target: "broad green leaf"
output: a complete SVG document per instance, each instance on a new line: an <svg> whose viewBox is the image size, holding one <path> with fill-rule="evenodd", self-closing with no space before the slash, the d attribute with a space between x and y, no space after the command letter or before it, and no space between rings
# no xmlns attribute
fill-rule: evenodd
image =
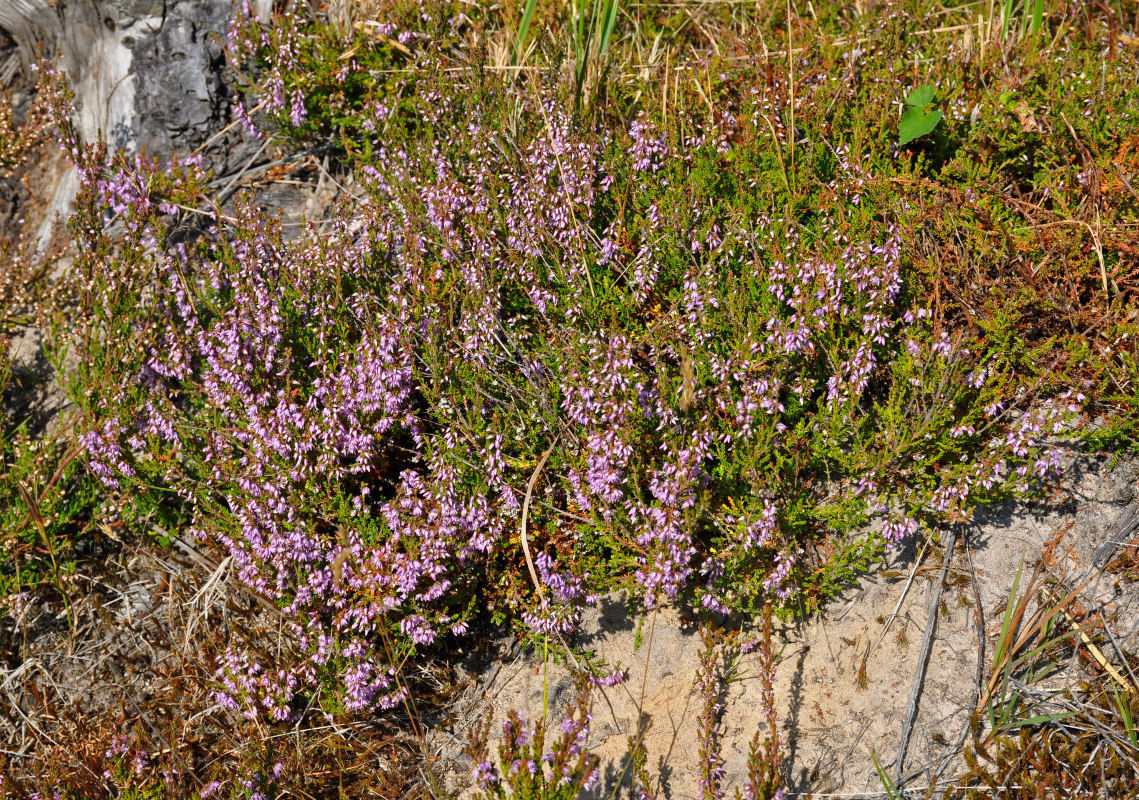
<svg viewBox="0 0 1139 800"><path fill-rule="evenodd" d="M905 103L910 106L916 108L921 108L933 102L935 95L935 90L933 86L924 85L918 87L905 99Z"/></svg>
<svg viewBox="0 0 1139 800"><path fill-rule="evenodd" d="M942 111L923 112L921 108L911 108L904 113L899 124L899 144L904 145L933 131L943 117Z"/></svg>

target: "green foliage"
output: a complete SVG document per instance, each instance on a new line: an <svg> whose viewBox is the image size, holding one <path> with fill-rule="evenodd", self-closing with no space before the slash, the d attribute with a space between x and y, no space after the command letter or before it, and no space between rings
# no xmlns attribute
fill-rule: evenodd
<svg viewBox="0 0 1139 800"><path fill-rule="evenodd" d="M14 401L11 410L0 403L0 615L7 615L30 600L36 592L44 591L70 615L69 602L77 559L75 548L87 534L101 494L98 482L86 471L72 432L65 424L44 432L42 423L25 410L18 414L14 409L29 406L28 399L43 391L45 378L27 367L16 368L9 358L8 321L0 311L0 401ZM44 288L26 284L24 302L34 306ZM18 255L0 246L0 257L11 258L12 274L20 278Z"/></svg>
<svg viewBox="0 0 1139 800"><path fill-rule="evenodd" d="M501 742L497 749L497 758L492 760L489 743L490 716L472 727L465 752L472 764L475 781L481 790L476 796L501 800L575 800L596 783L598 757L587 750L590 720L590 692L588 682L583 682L565 712L559 735L552 741L547 742L547 726L545 718L536 721L531 731L513 709L508 713Z"/></svg>
<svg viewBox="0 0 1139 800"><path fill-rule="evenodd" d="M899 242L902 277L895 314L930 312L929 322L902 338L866 344L875 359L863 392L830 403L825 386L868 340L859 323L842 314L808 351L783 361L755 359L739 375L779 377L778 412L758 423L749 448L715 443L682 524L713 575L686 600L712 593L733 610L755 613L770 597L765 582L780 554L800 553L791 575L801 593L786 609L816 610L866 570L887 546L873 525L896 512L922 525L968 515L976 504L1040 487L1007 475L938 508L938 489L963 486L971 468L987 466L993 431L1065 389L1083 389L1105 422L1088 441L1117 447L1135 436L1139 365L1126 343L1136 332L1132 231L1139 207L1125 179L1136 164L1136 58L1129 49L1102 50L1109 22L1094 16L1060 36L962 51L960 63L945 58L946 39L914 35L933 26L931 4L907 2L906 13L861 22L830 6L818 10L818 31L791 66L760 57L794 20L766 19L747 8L709 8L697 26L668 6L620 10L615 0L549 7L530 0L515 28L498 30L493 8L448 28L449 8L392 8L393 29L337 30L320 18L286 14L264 31L250 21L250 47L230 55L248 71L248 105L268 99L269 79L280 79L282 98L269 112L285 139L335 141L376 205L402 204L423 242L420 266L430 276L409 315L408 329L449 318L457 325L481 308L448 259L479 246L501 263L554 272L560 303L540 312L521 281L495 287L495 335L553 376L588 370L596 343L624 336L638 345L632 374L658 385L668 413L687 421L727 418L732 409L707 400L739 377L724 369L795 316L771 285L779 264L841 264L853 243ZM503 471L513 486L523 488L552 439L559 441L537 483L531 542L600 590L634 588L644 551L627 508L584 508L560 480L583 463L583 447L563 418L568 388L455 355L453 337L423 337L414 344L415 412L428 436L423 461L449 456L432 437L443 429L478 445L504 436ZM259 246L308 266L267 272L266 292L278 299L288 369L255 377L251 390L317 403L312 374L349 362L363 343L401 251L381 237L359 267L332 277L315 266L336 262L338 248L318 238L290 246L271 222L242 205L235 232L187 244L187 258L241 279L243 251ZM142 367L137 331L162 330L167 310L154 302L155 288L188 281L188 298L206 326L233 311L234 285L158 274L141 237L110 244L92 204L81 204L75 237L88 247L78 265L113 264L97 319L81 320L93 344L75 375L75 397L90 416L127 422L149 396L141 389L112 394L112 381ZM242 530L225 490L197 491L218 461L203 445L218 430L235 450L247 430L232 431L204 392L185 385L167 412L179 415L182 450L145 433L124 517L175 531L193 521L224 537ZM577 242L542 245L522 258L503 219L531 154L551 137L550 108L573 108L574 141L596 149L606 183ZM289 499L300 523L329 549L316 568L352 568L333 554L342 518L350 541L374 548L390 535L382 520L350 513L361 486L389 498L413 440L397 431L370 471L295 485ZM506 623L536 599L514 532L458 582L438 613ZM75 536L92 494L73 507L52 499L42 479L30 493L50 506L43 535L30 519L21 484L33 484L29 453L6 441L13 546L38 555L38 580L67 574L51 564L51 544ZM644 419L621 431L630 455L630 497L646 499L661 440L657 421ZM487 206L464 213L450 242L421 223L440 206L424 190L461 192L486 185ZM334 651L314 688L298 696L334 715L349 714L335 678L348 662ZM202 187L195 177L153 174L146 192L196 207ZM637 169L630 127L636 122L661 149L683 156ZM770 500L775 508L770 542L750 550L733 546ZM485 470L453 461L457 491L471 497L493 494ZM632 292L633 258L645 246L660 269L647 297ZM993 710L996 727L1041 723L1006 695ZM391 619L375 627L398 664L416 654ZM751 61L718 56L729 22L755 33L755 42L731 40ZM687 311L692 276L717 288L715 305ZM496 72L486 52L497 35L521 70ZM671 67L685 46L711 54L705 67ZM722 254L699 249L725 228L740 234ZM820 276L796 314L828 313L813 296L827 281ZM1024 4L1036 34L1045 28L1044 3ZM708 335L695 347L684 331L697 323ZM862 477L874 483L886 500L871 503ZM548 187L565 185L564 164L557 164ZM912 87L899 121L891 103ZM603 260L598 242L608 239L616 255ZM16 561L23 586L33 568Z"/></svg>
<svg viewBox="0 0 1139 800"><path fill-rule="evenodd" d="M632 336L649 348L675 349L685 281L692 264L691 241L730 221L771 217L773 239L801 238L790 259L838 259L842 241L881 241L883 213L898 226L906 248L902 309L931 308L939 325L953 326L955 358L929 359L933 336L914 338L917 356L895 346L881 351L866 395L831 409L817 396L785 393L781 425L747 453L717 452L710 470L713 481L688 516L702 544L721 552L739 531L725 520L725 505L742 499L744 515L758 510L746 497L779 499L779 547L812 545L818 561L795 567L810 610L849 583L883 551L883 539L860 532L872 518L848 476L873 475L907 483L898 507L918 515L933 491L965 474L962 459L984 450L989 409L1079 383L1080 352L1099 358L1079 335L1054 336L1047 322L1066 312L1063 284L1093 276L1081 227L1051 229L1065 250L1048 258L1029 218L1001 194L1011 179L1021 191L1049 192L1058 208L1071 197L1070 141L1043 141L1016 118L1046 97L1087 104L1091 85L1064 92L1056 65L1024 48L1009 56L1017 77L985 84L963 78L936 62L905 100L906 110L897 129L890 124L889 100L902 86L891 58L919 25L916 12L872 33L858 82L843 74L845 50L823 38L813 44L798 79L795 158L781 128L789 119L787 86L763 90L762 101L748 100L749 76L726 72L675 90L668 106L642 101L646 122L660 126L662 141L675 148L698 130L716 131L718 108L730 109L735 122L721 143L710 139L664 170L660 186L637 186L624 134L609 135L603 158L615 181L590 224L597 239L616 229L630 242L651 242L663 262L654 298L644 308L632 300L624 274L591 267L584 311L593 329ZM319 20L285 15L270 33L277 44L245 54L266 76L279 70L287 96L299 89L306 98L306 121L293 127L286 107L277 113L282 126L302 136L337 135L360 168L386 170L395 150L421 182L445 165L461 182L468 154L484 145L470 132L439 117L435 97L454 98L453 118L475 119L506 149L538 146L550 120L520 110L513 75L444 73L396 47L398 39L357 31L346 39ZM557 387L543 395L521 374L489 374L447 355L448 342L423 342L420 356L428 381L422 398L435 425L453 425L473 441L486 441L509 426L534 443L559 425ZM715 365L765 335L764 321L787 313L767 290L764 274L775 260L769 255L713 267L722 286L735 286L715 312L715 339L656 376L666 394L684 397L687 387L710 385ZM574 4L568 26L531 1L511 37L516 59L539 24L565 37L573 80L554 90L568 103L581 101L586 67L621 41L617 3ZM538 510L541 535L603 589L626 585L638 562L627 518L586 513L571 535ZM348 356L360 333L346 317L335 321L334 351L320 351L326 334L305 327L304 295L286 311L296 363L333 363ZM558 375L585 363L579 346L554 333L576 324L554 312L550 322L518 329L539 360ZM800 379L825 382L859 345L859 331L839 325L821 344L820 352L793 368ZM760 554L725 562L726 583L742 609L760 600L763 577L777 546ZM513 553L505 553L485 607L498 619L531 592ZM351 487L304 487L310 517L333 520ZM137 517L163 513L177 527L182 513L168 492L148 492L135 499ZM352 277L344 286L282 287L282 291L350 295L383 285ZM1095 153L1111 151L1135 125L1130 119L1116 132L1093 124ZM505 318L534 316L533 303L514 288L501 296ZM975 489L958 512L1015 490L1010 480ZM510 469L523 476L537 460L539 445L524 445L508 455ZM1088 67L1096 55L1092 38L1069 43L1069 62ZM1010 265L1045 258L1032 283L1009 280ZM895 134L903 145L926 136L924 147L907 159L889 154ZM273 61L272 50L286 40L298 42L292 62ZM843 196L832 187L858 171L860 193ZM554 452L547 469L565 475L575 456ZM669 17L651 13L642 21L647 32L669 30ZM458 319L467 302L445 286L445 306ZM369 130L370 110L382 105L391 112L382 128ZM645 424L629 436L647 455L652 426ZM510 413L486 414L486 397L512 402ZM229 297L202 296L203 307L221 315ZM561 56L543 51L534 58L554 70ZM136 318L116 312L124 340ZM217 499L203 498L199 506L226 515ZM976 120L951 108L986 108ZM1060 351L1074 364L1066 371L1054 362ZM307 380L301 369L289 376L294 388ZM400 201L419 209L423 199L411 194ZM164 485L156 471L144 477L152 487ZM122 356L97 357L96 370ZM694 219L692 208L710 208L705 219ZM233 261L223 245L212 257ZM606 114L624 110L616 96ZM1109 270L1120 257L1106 254Z"/></svg>
<svg viewBox="0 0 1139 800"><path fill-rule="evenodd" d="M888 775L880 764L875 754L872 751L871 756L874 767L885 792L889 800L902 800L903 795L898 789L892 778Z"/></svg>
<svg viewBox="0 0 1139 800"><path fill-rule="evenodd" d="M993 736L1025 726L1034 726L1046 722L1055 723L1072 716L1076 712L1034 714L1034 707L1019 687L1029 686L1054 671L1057 665L1045 656L1074 635L1077 631L1057 632L1057 618L1062 606L1056 605L1038 610L1034 615L1025 616L1029 599L1038 589L1039 572L1034 573L1026 586L1022 595L1018 595L1022 573L1023 564L1018 569L1009 595L993 655L993 671L984 700Z"/></svg>
<svg viewBox="0 0 1139 800"><path fill-rule="evenodd" d="M99 500L101 487L85 471L74 447L59 440L37 441L29 436L25 425L8 432L0 431L0 598L7 599L39 588L50 587L66 608L76 562L73 547L87 531L90 517ZM0 609L10 610L6 602Z"/></svg>
<svg viewBox="0 0 1139 800"><path fill-rule="evenodd" d="M607 52L618 14L619 0L575 0L571 5L571 23L572 39L575 57L575 102L580 105L583 100L583 95L591 90L591 84L597 82L602 58Z"/></svg>
<svg viewBox="0 0 1139 800"><path fill-rule="evenodd" d="M945 115L939 110L927 111L928 107L935 101L935 89L930 86L921 86L916 89L905 98L906 109L899 123L899 145L905 145L932 132Z"/></svg>
<svg viewBox="0 0 1139 800"><path fill-rule="evenodd" d="M348 546L414 561L425 548L371 511L394 496L401 473L431 462L453 472L455 496L504 504L484 465L466 456L502 437L502 478L520 494L549 447L551 454L535 483L529 543L594 590L637 589L646 550L628 507L580 504L565 477L585 463L585 444L563 411L573 387L455 352L458 330L492 298L493 363L499 349L556 378L589 371L598 348L623 336L635 344L627 374L659 390L663 412L687 430L712 419L728 435L733 381L778 378L777 411L757 422L747 448L714 442L681 521L703 568L680 601L712 600L750 616L767 608L778 559L795 554L783 616L816 611L870 568L888 544L880 523L903 515L921 531L991 500L1040 490L1027 456L990 482L968 484L971 469L998 467L993 451L1020 416L1069 389L1087 394L1090 446L1124 448L1139 440L1139 284L1134 271L1139 159L1139 61L1107 8L1010 1L973 34L976 8L912 0L855 14L841 4L816 4L808 21L756 4L705 4L696 15L667 2L620 7L616 0L526 1L516 22L495 5L395 2L372 24L344 30L304 10L281 14L267 28L246 19L229 54L243 76L246 108L260 107L281 142L326 145L368 200L336 212L351 236L287 239L273 221L239 202L232 226L169 249L173 237L157 236L159 260L142 231L177 231L149 205L137 228L109 233L92 189L72 225L93 312L74 321L88 347L73 374L73 396L89 420L113 421L139 441L124 450L124 524L177 532L192 524L224 541L241 539L239 461L251 454L281 472L296 462L241 449L255 426L234 425L203 388L187 381L162 413L178 422L179 445L130 423L152 396L132 382L171 330L169 297L184 297L205 329L234 312L236 294L258 280L257 294L274 299L287 364L278 372L249 368L250 392L303 406L325 402L313 379L352 362L372 333L400 258L409 257L425 276L402 330L420 331L447 319L446 336L418 336L410 349L416 435L396 429L366 470L300 480L287 491L293 532L311 534L314 559L279 577L285 586L325 570L345 606L320 609L313 626L382 599L343 584L360 564ZM992 736L971 748L970 790L1054 784L1078 796L1082 757L1124 786L1127 760L1096 745L1017 686L1043 674L1067 639L1045 619L1038 640L1018 648L1014 620L1005 620L987 713ZM67 444L36 445L19 426L0 439L0 522L5 533L4 593L37 586L66 598L72 555L100 494ZM856 245L898 244L901 280L893 317L929 312L903 336L876 343L849 311L793 359L751 358L777 327L828 310L814 297L828 285L823 270L797 287L805 299L795 310L772 290L779 267L842 264ZM538 603L511 516L497 547L456 567L449 593L431 609L450 623L515 624ZM588 218L541 228L545 240L520 248L505 218L523 180L543 166L552 212L568 213L566 165L530 162L562 124L601 166L578 187L597 194ZM313 680L272 710L356 715L340 679L354 664L345 641L333 641ZM663 438L659 419L636 419L620 432L629 455L628 499L650 502ZM398 623L428 606L412 603L385 611L358 642L401 666L422 654ZM204 203L204 178L175 166L147 173L140 194L194 208ZM1134 700L1097 689L1095 717L1119 747L1135 746ZM470 288L504 266L550 276L559 302L541 312L529 292L540 280L503 282L482 298ZM826 388L864 344L874 359L862 391L830 402ZM528 768L515 787L487 788L529 798L571 797L576 788ZM453 199L478 189L487 203L463 205L443 235L428 222ZM771 538L753 549L736 546L771 501ZM539 762L545 746L516 739L497 764ZM670 157L637 168L632 125ZM641 247L659 270L644 297L631 289ZM158 779L122 775L123 796L162 797ZM494 268L472 278L452 264L477 249ZM368 229L366 215L399 204L407 218ZM714 288L715 304L689 310L691 282ZM363 240L373 247L348 269L325 270ZM275 766L262 753L236 768L242 775L268 774ZM727 229L737 236L721 250L706 244ZM457 457L440 432L472 447ZM353 514L366 486L373 502ZM773 759L766 789L779 783ZM0 163L12 140L0 135Z"/></svg>
<svg viewBox="0 0 1139 800"><path fill-rule="evenodd" d="M514 46L514 64L517 65L523 62L525 52L525 47L530 26L532 20L537 7L537 0L527 0L523 13L518 25L518 30Z"/></svg>
<svg viewBox="0 0 1139 800"><path fill-rule="evenodd" d="M1023 24L1026 30L1034 36L1040 34L1043 24L1045 0L1006 0L1003 10L1001 36L1002 40L1007 40L1013 20L1018 12L1025 14Z"/></svg>

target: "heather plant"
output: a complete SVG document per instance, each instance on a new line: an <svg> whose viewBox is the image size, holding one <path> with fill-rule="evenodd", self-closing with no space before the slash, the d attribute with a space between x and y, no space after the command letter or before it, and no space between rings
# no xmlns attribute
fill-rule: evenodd
<svg viewBox="0 0 1139 800"><path fill-rule="evenodd" d="M260 112L276 134L296 140L333 139L351 153L361 150L366 155L399 117L408 115L403 98L428 74L443 68L440 56L473 22L466 14L480 14L466 5L407 3L385 4L382 19L364 18L347 27L337 20L315 19L303 9L290 6L274 17L271 25L262 24L247 4L238 8L226 36L226 54L241 93L234 112L248 133L257 139L266 135L252 118Z"/></svg>
<svg viewBox="0 0 1139 800"><path fill-rule="evenodd" d="M253 135L318 141L354 172L357 198L344 200L327 223L291 238L246 196L224 211L213 207L203 162L128 158L79 141L62 113L54 120L82 181L73 230L78 311L55 334L76 337L71 393L81 412L83 458L122 516L115 526L196 538L285 622L272 654L234 643L217 660L216 700L262 736L262 724L410 712L415 690L402 669L490 620L509 620L523 635L557 649L598 593L624 588L642 608L677 602L763 620L767 734L753 746L746 796L778 795L780 746L773 701L770 614L814 610L889 549L998 497L1036 492L1060 469L1063 438L1077 435L1088 413L1102 418L1093 442L1119 444L1135 434L1133 307L1137 68L1112 15L1070 4L1036 12L1032 38L1001 35L999 20L950 44L928 36L943 9L910 1L854 15L831 3L812 12L819 36L789 11L718 4L691 26L667 4L617 13L618 3L573 4L570 19L535 2L522 9L525 26L499 28L498 11L403 2L335 23L290 7L265 26L244 10L229 33L229 58L244 82L235 114ZM495 762L485 727L471 747L487 794L573 797L592 780L584 697L548 754L544 720L532 732L512 716ZM707 649L701 734L705 795L720 797L717 698L725 680ZM282 775L271 757L237 769L251 785L210 779L211 790L266 794ZM489 51L505 30L519 63L499 73ZM206 208L216 224L204 231L181 223ZM638 796L653 795L641 752Z"/></svg>
<svg viewBox="0 0 1139 800"><path fill-rule="evenodd" d="M777 657L773 635L773 608L769 605L763 610L761 636L758 645L760 658L759 673L761 684L761 706L765 714L765 730L757 730L749 750L747 782L742 796L748 800L779 800L783 795L782 753L780 727L774 692ZM741 800L738 792L736 800Z"/></svg>
<svg viewBox="0 0 1139 800"><path fill-rule="evenodd" d="M169 237L169 216L192 200L204 178L192 163L165 167L139 159L86 167L83 209L75 228L90 289L82 348L86 450L93 472L134 496L126 513L170 526L182 524L227 552L243 581L286 612L297 650L272 670L236 651L222 665L223 702L286 720L305 707L319 686L327 710L396 706L404 695L393 670L405 656L383 642L420 650L467 630L476 609L514 613L539 634L570 631L581 606L600 590L626 586L648 608L687 594L711 611L759 611L771 595L812 608L869 560L936 521L965 518L976 503L1012 492L1029 492L1060 467L1053 438L1070 430L1084 398L1078 389L1044 388L989 342L946 330L921 294L902 240L917 213L905 206L882 213L892 184L875 176L864 141L799 154L794 180L785 180L790 93L777 83L740 94L725 85L726 106L681 121L643 110L616 132L582 128L556 72L525 95L488 79L477 87L441 72L401 97L404 108L430 110L430 125L399 123L359 161L358 178L368 194L325 230L286 244L277 225L246 204L237 206L233 230L193 242ZM804 547L830 533L831 554L804 565ZM115 247L101 230L108 210L118 216ZM536 589L523 570L525 549L534 549Z"/></svg>
<svg viewBox="0 0 1139 800"><path fill-rule="evenodd" d="M19 208L8 206L3 212L5 217L0 235L0 336L9 337L24 325L44 325L50 316L49 310L59 305L60 301L49 277L59 250L48 229L43 241L34 241L26 228L22 217L12 218ZM70 101L53 70L40 69L34 96L19 120L13 94L8 91L0 92L0 174L5 180L15 182L36 159L37 155L50 148L47 138L53 114ZM9 352L6 346L0 352L0 376L7 373ZM0 383L6 391L8 384Z"/></svg>
<svg viewBox="0 0 1139 800"><path fill-rule="evenodd" d="M722 752L723 716L728 687L739 676L739 657L758 649L758 674L761 690L759 698L762 722L752 740L747 761L747 776L733 794L736 800L770 800L783 797L784 785L780 730L774 694L776 655L773 640L773 605L767 604L759 615L760 630L747 637L743 631L725 632L704 624L701 629L702 644L695 686L701 705L696 719L700 794L706 800L716 800L725 796L723 785L726 773ZM640 778L647 788L651 784L643 771Z"/></svg>
<svg viewBox="0 0 1139 800"><path fill-rule="evenodd" d="M0 237L0 615L7 635L11 621L20 619L35 595L43 594L60 607L70 623L68 596L75 590L76 545L88 529L90 516L98 502L99 486L86 471L69 427L62 423L48 433L34 401L50 377L29 363L16 363L12 354L13 340L35 326L45 326L66 295L48 281L58 251L49 239L40 244L18 231L14 240ZM0 96L0 171L14 175L42 145L52 112L67 102L50 70L41 73L36 94L21 125L14 124L10 95Z"/></svg>
<svg viewBox="0 0 1139 800"><path fill-rule="evenodd" d="M511 711L503 725L503 735L497 749L497 764L492 759L489 742L490 717L472 728L465 752L473 766L472 777L484 796L501 799L514 798L521 800L574 800L597 783L598 758L587 751L590 733L591 683L583 681L577 695L565 711L559 734L547 749L546 719L537 720L531 731L515 711Z"/></svg>
<svg viewBox="0 0 1139 800"><path fill-rule="evenodd" d="M606 684L579 674L577 696L564 708L560 737L547 748L545 712L530 731L515 711L507 712L496 760L490 754L491 713L471 729L464 752L471 767L471 778L487 797L577 797L596 786L598 758L590 754L591 686ZM726 633L706 622L701 627L701 648L695 686L700 708L696 721L701 795L706 798L723 798L724 764L721 752L724 702L728 685L738 677L739 656L758 647L764 729L757 730L748 758L748 774L742 788L735 789L736 800L769 800L781 797L783 786L779 729L774 697L776 655L772 635L772 605L768 605L762 614L762 631L750 638L740 631ZM657 782L648 771L646 754L641 742L644 730L629 738L629 750L617 783L628 777L631 796L644 799L656 797Z"/></svg>
<svg viewBox="0 0 1139 800"><path fill-rule="evenodd" d="M84 470L75 445L62 436L41 440L30 435L26 425L0 430L0 594L0 615L16 621L21 618L34 593L45 592L53 602L58 603L64 617L70 622L69 595L75 591L76 545L89 528L91 516L98 504L100 487Z"/></svg>
<svg viewBox="0 0 1139 800"><path fill-rule="evenodd" d="M721 783L724 776L724 769L721 751L721 719L726 688L717 657L717 639L706 626L701 632L702 648L696 681L697 693L701 700L701 708L696 722L697 730L698 762L700 766L700 787L703 800L720 800L723 796Z"/></svg>
<svg viewBox="0 0 1139 800"><path fill-rule="evenodd" d="M30 152L42 139L46 130L44 107L47 85L40 85L41 94L28 110L24 121L17 121L11 91L0 91L0 174L10 174L25 162Z"/></svg>

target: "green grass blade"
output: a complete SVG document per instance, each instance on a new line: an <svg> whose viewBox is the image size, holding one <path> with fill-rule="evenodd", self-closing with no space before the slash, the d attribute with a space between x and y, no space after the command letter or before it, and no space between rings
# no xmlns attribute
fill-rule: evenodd
<svg viewBox="0 0 1139 800"><path fill-rule="evenodd" d="M1005 612L1000 633L998 637L994 654L994 663L1000 663L1003 657L1010 654L1005 653L1011 645L1010 639L1011 635L1010 628L1016 603L1017 592L1022 574L1023 558L1018 567L1010 593Z"/></svg>
<svg viewBox="0 0 1139 800"><path fill-rule="evenodd" d="M1043 651L1070 638L1072 638L1084 630L1081 626L1043 641L1038 645L1026 651L1018 657L1009 659L1010 668L1015 668L1031 661Z"/></svg>
<svg viewBox="0 0 1139 800"><path fill-rule="evenodd" d="M515 66L519 65L523 57L525 43L528 35L528 31L537 6L537 0L527 0L519 25L515 45Z"/></svg>
<svg viewBox="0 0 1139 800"><path fill-rule="evenodd" d="M593 0L590 10L589 21L589 30L588 37L585 41L584 55L584 59L588 60L600 54L597 48L602 13L599 14L600 0Z"/></svg>
<svg viewBox="0 0 1139 800"><path fill-rule="evenodd" d="M1044 0L1035 0L1033 9L1032 22L1032 32L1034 36L1039 34L1042 27L1044 6Z"/></svg>
<svg viewBox="0 0 1139 800"><path fill-rule="evenodd" d="M890 777L885 772L878 761L875 754L871 751L872 760L880 780L886 793L891 800L901 800L901 795L898 791L896 785Z"/></svg>
<svg viewBox="0 0 1139 800"><path fill-rule="evenodd" d="M1129 702L1122 697L1117 689L1113 688L1113 693L1116 705L1122 720L1130 742L1133 748L1139 749L1139 730L1138 732L1131 714Z"/></svg>
<svg viewBox="0 0 1139 800"><path fill-rule="evenodd" d="M610 38L616 22L618 9L618 0L607 0L602 17L600 40L598 51L598 55L604 54L607 50Z"/></svg>
<svg viewBox="0 0 1139 800"><path fill-rule="evenodd" d="M574 2L571 7L573 16L572 23L574 38L575 52L579 61L583 59L585 55L586 39L586 27L587 23L586 16L584 9L579 3Z"/></svg>
<svg viewBox="0 0 1139 800"><path fill-rule="evenodd" d="M994 651L993 662L994 668L1000 671L1001 677L997 687L990 682L991 689L996 689L996 695L990 693L988 696L987 709L990 725L994 729L998 728L997 708L1002 709L1001 720L1005 718L1005 697L1012 668L1012 638L1014 634L1012 623L1017 602L1017 595L1023 568L1023 557L1015 575L1006 606L1001 628Z"/></svg>
<svg viewBox="0 0 1139 800"><path fill-rule="evenodd" d="M1076 716L1078 712L1074 711L1069 711L1056 714L1045 714L1013 722L1009 722L1001 726L1000 730L1005 731L1010 731L1018 729L1022 727L1031 726L1052 722L1058 722Z"/></svg>

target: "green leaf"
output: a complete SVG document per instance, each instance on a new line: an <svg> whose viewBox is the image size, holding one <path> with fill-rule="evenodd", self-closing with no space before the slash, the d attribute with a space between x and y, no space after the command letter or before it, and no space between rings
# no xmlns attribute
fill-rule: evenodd
<svg viewBox="0 0 1139 800"><path fill-rule="evenodd" d="M935 91L934 87L927 85L917 87L905 100L905 104L915 108L922 108L932 103L935 97Z"/></svg>
<svg viewBox="0 0 1139 800"><path fill-rule="evenodd" d="M615 24L619 5L618 0L608 0L603 11L600 37L600 41L598 49L598 55L603 54L607 51L609 40Z"/></svg>
<svg viewBox="0 0 1139 800"><path fill-rule="evenodd" d="M904 145L933 131L943 117L942 111L925 112L920 108L911 108L904 113L899 124L899 145Z"/></svg>
<svg viewBox="0 0 1139 800"><path fill-rule="evenodd" d="M1073 711L1054 714L1045 714L1021 720L1014 720L1000 727L1002 731L1009 731L1024 727L1028 727L1050 722L1058 722L1076 715L1079 712Z"/></svg>
<svg viewBox="0 0 1139 800"><path fill-rule="evenodd" d="M886 794L890 800L901 800L902 796L894 782L884 770L878 761L875 754L871 751L872 760Z"/></svg>
<svg viewBox="0 0 1139 800"><path fill-rule="evenodd" d="M537 0L528 0L521 17L515 43L514 58L515 65L520 64L524 53L524 47L528 33L529 28L537 6Z"/></svg>

